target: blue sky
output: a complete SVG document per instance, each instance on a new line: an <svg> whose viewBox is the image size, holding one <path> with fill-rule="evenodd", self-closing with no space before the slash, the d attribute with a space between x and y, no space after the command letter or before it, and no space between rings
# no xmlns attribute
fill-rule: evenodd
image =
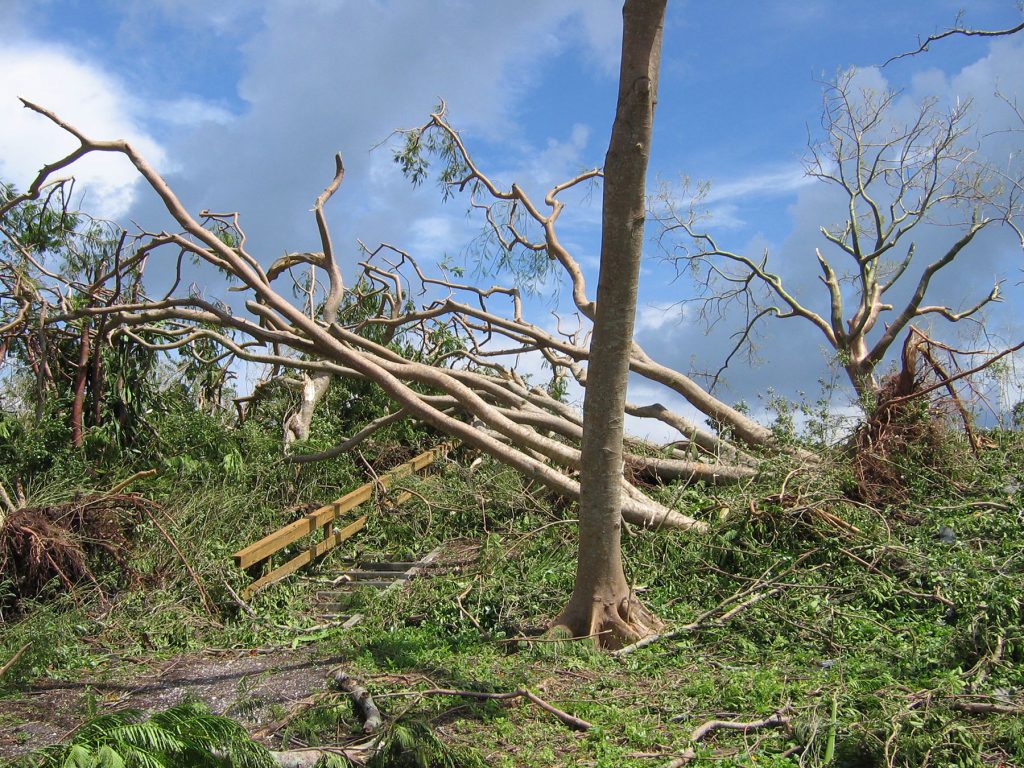
<svg viewBox="0 0 1024 768"><path fill-rule="evenodd" d="M66 139L18 106L19 94L48 106L98 138L128 137L145 150L192 209L240 210L256 253L267 263L284 251L317 247L309 207L331 173L333 153L344 153L349 176L329 212L340 251L355 256L355 240L392 242L427 259L458 258L479 227L458 202L442 205L434 186L413 190L400 176L386 149L370 152L396 128L417 125L441 97L483 166L505 182L518 181L540 197L546 186L602 162L614 106L621 6L613 0L491 2L399 0L221 0L214 11L198 0L3 0L0 17L0 177L25 187L36 168L68 147ZM905 89L909 97L975 98L992 133L1014 125L992 97L996 89L1013 98L1024 80L1024 36L994 41L960 38L937 43L928 54L873 68L953 22L963 1L858 2L739 0L732 2L670 2L650 182L675 183L680 175L713 180L712 207L718 211L721 237L735 248L768 248L786 275L814 274L813 243L829 203L801 175L807 135L818 126L823 79L856 66L874 83ZM723 330L710 334L669 307L687 293L651 257L645 265L638 336L653 355L681 367L715 367L725 345ZM762 341L760 368L732 371L724 398L754 402L769 384L784 393L816 392L816 380L828 373L819 339L793 322L769 330ZM992 325L1009 336L1022 336L1020 305L1021 254L1012 238L993 237L971 267L940 286L954 305L1006 277L1009 299L992 314ZM123 162L102 157L81 168L87 208L155 229L164 225L157 206ZM563 236L586 266L596 263L599 195L566 211ZM1012 0L972 0L965 23L999 29L1018 23L1021 14ZM546 295L539 308L566 308L566 300ZM1021 138L1009 133L999 151Z"/></svg>

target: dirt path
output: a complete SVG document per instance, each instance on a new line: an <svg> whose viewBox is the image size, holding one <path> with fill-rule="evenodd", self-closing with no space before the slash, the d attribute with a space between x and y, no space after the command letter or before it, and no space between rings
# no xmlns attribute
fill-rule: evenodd
<svg viewBox="0 0 1024 768"><path fill-rule="evenodd" d="M86 718L91 700L100 711L129 708L151 711L164 709L190 697L204 701L214 713L231 715L254 732L271 723L285 711L325 689L328 671L343 661L342 656L318 657L310 650L259 649L249 650L204 651L180 656L95 679L85 678L71 682L41 680L12 698L0 700L0 759L9 760L37 748L61 741Z"/></svg>

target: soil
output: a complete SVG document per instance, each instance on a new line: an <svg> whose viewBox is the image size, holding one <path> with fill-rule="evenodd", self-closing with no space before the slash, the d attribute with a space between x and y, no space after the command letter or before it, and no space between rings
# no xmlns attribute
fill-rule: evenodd
<svg viewBox="0 0 1024 768"><path fill-rule="evenodd" d="M38 748L65 741L73 730L88 718L89 712L135 709L148 713L163 710L189 697L203 701L215 714L226 714L241 723L259 740L277 730L282 715L303 705L327 689L331 671L346 661L342 656L318 656L312 648L276 648L205 650L157 661L122 659L102 673L86 674L73 681L41 679L9 698L0 698L0 764ZM453 572L479 556L480 543L472 540L454 540L423 559L423 568L431 573ZM398 580L393 588L403 588L409 580ZM382 555L375 559L394 560L390 555Z"/></svg>
<svg viewBox="0 0 1024 768"><path fill-rule="evenodd" d="M327 688L329 670L343 662L343 657L318 657L309 650L273 649L207 651L179 656L113 678L93 679L85 678L73 681L40 680L13 698L0 700L0 760L10 760L32 750L62 741L87 717L91 699L101 711L132 708L150 712L166 709L189 696L204 701L214 713L229 714L255 732L273 722L277 716Z"/></svg>

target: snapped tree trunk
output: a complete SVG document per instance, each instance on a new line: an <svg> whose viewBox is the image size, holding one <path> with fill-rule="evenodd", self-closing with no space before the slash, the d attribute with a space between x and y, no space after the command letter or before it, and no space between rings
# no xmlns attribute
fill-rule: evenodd
<svg viewBox="0 0 1024 768"><path fill-rule="evenodd" d="M646 205L645 186L655 108L663 24L667 0L626 0L623 10L623 41L617 109L605 162L600 273L584 404L578 562L574 590L565 609L555 621L552 629L576 637L594 637L604 647L620 647L661 628L661 622L636 600L624 575L621 557L621 525L624 416L643 241Z"/></svg>
<svg viewBox="0 0 1024 768"><path fill-rule="evenodd" d="M333 376L323 373L311 375L303 375L296 388L300 391L300 403L298 409L285 420L284 427L284 453L290 455L294 442L309 439L312 421L317 406L330 387Z"/></svg>

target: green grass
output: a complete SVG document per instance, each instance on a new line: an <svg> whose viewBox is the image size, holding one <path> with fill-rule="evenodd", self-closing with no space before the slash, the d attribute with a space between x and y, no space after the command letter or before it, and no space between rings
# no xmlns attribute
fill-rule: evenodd
<svg viewBox="0 0 1024 768"><path fill-rule="evenodd" d="M954 466L912 478L909 503L893 509L873 509L842 500L849 481L840 456L824 468L798 471L781 461L751 485L729 489L662 489L690 510L728 507L730 514L707 513L713 529L706 535L634 531L623 538L626 571L643 599L672 629L693 620L744 588L778 589L720 626L709 625L616 659L583 644L516 640L537 633L559 610L572 588L576 512L503 467L486 464L473 476L454 463L414 487L420 495L397 510L377 514L344 554L417 556L456 539L475 562L386 595L360 598L365 620L354 631L306 631L321 621L310 608L311 582L293 579L253 599L254 618L236 610L219 583L240 584L226 557L242 542L273 525L283 494L258 484L242 493L226 483L195 489L174 515L174 534L194 542L195 565L225 611L214 619L204 614L188 577L175 570L172 556L155 541L141 556L150 575L167 574L157 586L122 591L105 614L94 596L40 605L4 634L0 652L8 654L28 638L55 638L13 678L19 685L34 674L75 677L124 667L126 656L152 657L205 646L313 645L322 656L342 654L348 671L372 691L385 714L416 731L422 723L466 760L497 766L649 766L662 764L688 747L691 730L708 719L759 720L786 706L793 717L790 729L714 733L696 746L698 766L1024 766L1024 717L1008 714L970 714L959 708L965 701L1024 705L1024 515L1020 490L1024 445L1021 433L1001 433L977 461L953 445ZM336 743L359 727L344 698L325 693L277 733L283 743ZM454 697L407 695L430 687L499 692L525 687L595 727L582 735L568 729L553 716L519 699L507 704ZM313 500L317 489L298 483L298 496Z"/></svg>

